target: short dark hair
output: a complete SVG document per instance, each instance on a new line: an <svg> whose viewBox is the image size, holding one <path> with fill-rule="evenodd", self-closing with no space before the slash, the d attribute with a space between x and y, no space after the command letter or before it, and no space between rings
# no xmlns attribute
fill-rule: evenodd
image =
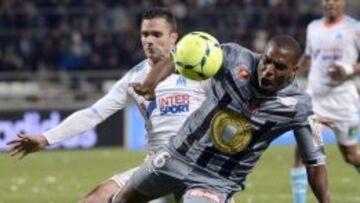
<svg viewBox="0 0 360 203"><path fill-rule="evenodd" d="M169 23L172 32L177 32L177 25L176 20L172 13L171 14L170 10L164 7L151 7L145 11L142 17L142 21L146 19L151 19L156 18L158 17L163 18Z"/></svg>
<svg viewBox="0 0 360 203"><path fill-rule="evenodd" d="M301 47L300 46L296 39L289 35L278 35L271 38L268 44L275 44L281 48L283 48L294 52L296 58L298 61L302 53Z"/></svg>

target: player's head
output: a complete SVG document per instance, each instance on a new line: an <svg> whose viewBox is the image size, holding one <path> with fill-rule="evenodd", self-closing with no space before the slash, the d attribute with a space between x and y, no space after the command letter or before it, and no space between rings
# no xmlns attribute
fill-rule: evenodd
<svg viewBox="0 0 360 203"><path fill-rule="evenodd" d="M141 40L142 44L145 54L148 58L154 62L158 61L165 56L170 54L171 49L173 48L177 39L177 28L176 21L174 17L170 11L164 8L158 7L154 7L145 11L142 17L141 28Z"/></svg>
<svg viewBox="0 0 360 203"><path fill-rule="evenodd" d="M298 43L295 39L290 36L286 35L279 35L274 37L268 42L264 52L261 56L261 58L257 68L258 83L260 88L266 91L272 92L282 88L288 84L295 76L298 69L297 63L301 55L301 49Z"/></svg>
<svg viewBox="0 0 360 203"><path fill-rule="evenodd" d="M327 20L331 22L334 21L338 20L341 16L343 16L345 8L346 0L322 0L323 10L324 16L326 19Z"/></svg>

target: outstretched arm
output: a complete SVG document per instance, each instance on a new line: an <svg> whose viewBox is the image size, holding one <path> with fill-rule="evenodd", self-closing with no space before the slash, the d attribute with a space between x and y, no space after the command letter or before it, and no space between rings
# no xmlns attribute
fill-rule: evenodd
<svg viewBox="0 0 360 203"><path fill-rule="evenodd" d="M20 155L21 158L31 153L39 151L46 148L46 146L60 142L64 140L80 134L92 128L120 109L121 109L126 105L128 84L128 76L124 76L121 80L116 83L109 93L108 93L94 104L91 107L74 112L57 126L45 132L41 135L18 135L18 138L7 143L10 147L9 153L13 156Z"/></svg>
<svg viewBox="0 0 360 203"><path fill-rule="evenodd" d="M301 154L307 169L308 181L314 194L320 203L330 203L330 196L328 187L326 167L325 166L325 161L324 148L321 136L319 131L311 128L309 124L307 125L301 126L295 129L294 130L295 137Z"/></svg>
<svg viewBox="0 0 360 203"><path fill-rule="evenodd" d="M31 153L39 151L45 149L49 145L60 142L66 139L80 134L85 131L90 129L100 123L103 119L97 115L90 109L85 109L75 112L68 117L60 124L52 129L49 130L40 135L31 135L19 134L17 138L7 143L10 147L9 153L12 156L20 155L20 159Z"/></svg>
<svg viewBox="0 0 360 203"><path fill-rule="evenodd" d="M27 155L27 154L42 150L46 148L49 144L47 140L43 135L31 136L20 134L18 134L16 139L11 141L6 144L11 146L11 147L9 151L10 155L13 156L20 155L20 159L21 159Z"/></svg>

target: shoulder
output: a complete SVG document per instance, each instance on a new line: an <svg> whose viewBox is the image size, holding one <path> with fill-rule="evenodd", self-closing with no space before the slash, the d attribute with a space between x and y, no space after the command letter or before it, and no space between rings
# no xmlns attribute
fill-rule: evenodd
<svg viewBox="0 0 360 203"><path fill-rule="evenodd" d="M360 21L356 20L356 19L349 16L345 16L345 23L348 28L353 29L357 31L360 31Z"/></svg>
<svg viewBox="0 0 360 203"><path fill-rule="evenodd" d="M359 21L356 19L350 16L347 16L346 14L345 18L345 22L351 25L359 25L360 21Z"/></svg>
<svg viewBox="0 0 360 203"><path fill-rule="evenodd" d="M148 66L147 67L148 61L148 59L146 59L142 61L136 65L131 68L129 72L134 73L146 71L146 69Z"/></svg>
<svg viewBox="0 0 360 203"><path fill-rule="evenodd" d="M298 86L295 82L280 92L279 93L279 99L283 106L292 107L292 110L293 108L295 112L294 121L296 123L301 123L307 120L307 117L313 113L312 108L312 104L310 95L298 87Z"/></svg>
<svg viewBox="0 0 360 203"><path fill-rule="evenodd" d="M148 59L146 59L142 61L141 62L134 66L125 74L123 78L125 78L129 80L135 80L140 77L141 78L146 77L147 73L148 74L150 66L149 67Z"/></svg>
<svg viewBox="0 0 360 203"><path fill-rule="evenodd" d="M308 117L313 114L313 109L310 95L302 91L298 91L300 92L296 95L294 95L294 99L295 97L297 101L296 108L295 106L296 110L295 122L298 123L302 123L307 122Z"/></svg>
<svg viewBox="0 0 360 203"><path fill-rule="evenodd" d="M238 55L243 54L256 55L255 53L248 49L236 43L229 42L231 43L225 43L221 44L222 50L224 51L225 55Z"/></svg>
<svg viewBox="0 0 360 203"><path fill-rule="evenodd" d="M320 19L316 19L310 22L307 27L308 29L309 30L320 27L324 24L322 23L324 23L322 18L318 18Z"/></svg>
<svg viewBox="0 0 360 203"><path fill-rule="evenodd" d="M126 72L126 74L116 81L115 86L116 87L125 85L125 86L129 83L139 82L143 81L146 77L148 73L149 66L148 65L148 60L144 60L139 63Z"/></svg>
<svg viewBox="0 0 360 203"><path fill-rule="evenodd" d="M228 69L232 69L232 68L240 66L244 66L248 68L248 69L252 69L257 62L259 58L259 54L257 54L246 48L241 46L241 45L234 43L226 43L221 45L223 50L224 56L224 62L223 66Z"/></svg>

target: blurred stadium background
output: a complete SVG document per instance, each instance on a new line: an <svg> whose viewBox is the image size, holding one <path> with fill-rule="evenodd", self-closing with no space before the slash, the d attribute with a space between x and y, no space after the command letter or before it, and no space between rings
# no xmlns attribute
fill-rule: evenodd
<svg viewBox="0 0 360 203"><path fill-rule="evenodd" d="M221 42L234 41L257 51L263 50L266 40L273 35L286 33L294 36L304 45L306 27L307 23L321 15L321 0L147 0L8 0L0 0L0 147L0 151L6 151L6 142L13 139L18 131L33 134L39 133L57 124L65 117L75 110L86 107L104 94L114 82L144 57L141 49L139 27L140 17L145 8L155 5L169 7L178 18L179 30L181 34L196 30L206 31L215 35ZM142 149L144 144L142 122L134 106L130 104L128 108L114 115L105 123L81 136L52 147L77 149L101 147L105 148L89 150L53 151L33 155L21 162L11 159L5 153L0 154L0 203L35 202L74 202L76 198L86 193L100 181L117 171L140 163L144 153L132 149ZM254 176L250 176L248 191L237 196L241 202L291 202L288 174L292 159L292 148L288 146L274 146L265 156ZM344 164L335 146L330 146L328 154L331 186L336 202L360 202L360 189L359 178L352 169ZM348 0L347 12L360 20L360 0ZM276 143L287 144L292 142L289 135ZM125 150L106 148L110 146L123 146ZM356 82L360 90L360 80ZM328 142L334 142L330 136Z"/></svg>

